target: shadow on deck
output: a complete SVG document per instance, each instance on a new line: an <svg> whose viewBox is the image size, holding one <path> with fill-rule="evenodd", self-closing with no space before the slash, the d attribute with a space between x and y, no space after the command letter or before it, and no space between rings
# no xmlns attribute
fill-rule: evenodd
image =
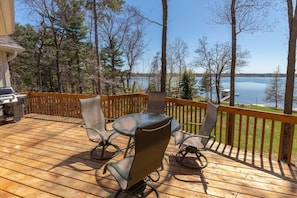
<svg viewBox="0 0 297 198"><path fill-rule="evenodd" d="M94 144L88 140L84 129L80 127L81 120L58 117L52 117L30 114L19 122L0 125L0 197L113 197L119 187L114 179L109 173L103 174L103 168L106 161L98 161L90 159L89 152ZM205 154L209 160L209 166L200 171L183 168L176 162L173 155L178 150L171 140L166 152L170 155L164 156L164 169L161 173L161 180L154 184L160 193L161 197L285 197L295 197L297 193L297 171L295 166L289 166L285 163L269 160L248 152L244 152L222 144L213 143ZM120 135L114 142L122 148L126 146L128 138ZM109 161L121 159L124 155L122 153Z"/></svg>

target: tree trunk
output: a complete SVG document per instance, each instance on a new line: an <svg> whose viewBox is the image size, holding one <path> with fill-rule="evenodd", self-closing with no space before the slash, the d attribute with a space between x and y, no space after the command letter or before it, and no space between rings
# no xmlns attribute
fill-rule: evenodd
<svg viewBox="0 0 297 198"><path fill-rule="evenodd" d="M168 11L167 0L162 0L163 16L162 34L162 56L161 60L162 64L161 73L161 92L166 92L166 60L167 36L167 25Z"/></svg>
<svg viewBox="0 0 297 198"><path fill-rule="evenodd" d="M60 63L60 52L62 40L62 37L61 40L58 38L56 31L55 33L56 30L53 29L54 33L55 40L56 52L56 72L58 84L58 89L59 93L62 93L63 92L62 83L62 73Z"/></svg>
<svg viewBox="0 0 297 198"><path fill-rule="evenodd" d="M93 3L93 10L94 20L95 42L95 55L96 59L95 63L95 71L97 71L98 85L97 94L101 95L102 91L101 90L101 71L100 58L98 38L98 24L97 11L96 0L94 0Z"/></svg>
<svg viewBox="0 0 297 198"><path fill-rule="evenodd" d="M288 54L287 70L286 85L285 97L284 112L286 114L292 114L293 99L294 89L295 73L296 51L297 26L297 20L296 16L297 12L297 6L295 3L295 12L293 15L293 7L292 0L287 0L288 12L289 33ZM287 124L286 124L284 129L281 158L282 160L286 161L288 160L289 152L290 152L288 147L290 139L291 134L291 126Z"/></svg>
<svg viewBox="0 0 297 198"><path fill-rule="evenodd" d="M236 14L235 10L236 0L232 0L231 7L231 14L232 22L231 26L232 30L232 58L231 62L230 81L230 95L229 104L230 106L234 106L235 88L235 76L236 58L236 47L237 43L236 34ZM230 146L232 144L232 140L233 132L234 115L233 114L229 114L229 120L228 131L227 142Z"/></svg>

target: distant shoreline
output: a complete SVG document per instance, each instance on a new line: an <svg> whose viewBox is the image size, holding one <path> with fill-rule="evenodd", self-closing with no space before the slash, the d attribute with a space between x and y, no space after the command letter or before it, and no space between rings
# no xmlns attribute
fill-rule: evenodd
<svg viewBox="0 0 297 198"><path fill-rule="evenodd" d="M236 74L236 77L271 77L275 74L273 73L239 73L241 74ZM132 77L149 77L153 75L150 73L134 73L133 72ZM198 78L199 77L203 76L203 73L197 73L195 74ZM228 73L229 74L225 73L227 74L222 74L222 77L230 77L230 74ZM286 77L286 74L280 74L280 77ZM297 74L295 74L295 77L297 77ZM176 73L175 75L177 75Z"/></svg>

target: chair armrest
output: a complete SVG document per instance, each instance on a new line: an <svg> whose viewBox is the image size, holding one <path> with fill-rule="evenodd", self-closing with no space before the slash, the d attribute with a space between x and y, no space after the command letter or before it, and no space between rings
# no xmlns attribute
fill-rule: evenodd
<svg viewBox="0 0 297 198"><path fill-rule="evenodd" d="M181 124L180 125L180 129L182 129L183 131L184 127L182 127L188 125L193 126L198 126L198 130L200 130L201 124L201 123L190 122L186 122ZM188 133L191 134L193 133Z"/></svg>
<svg viewBox="0 0 297 198"><path fill-rule="evenodd" d="M86 127L86 125L84 124L82 124L81 127L87 130L92 130L98 134L101 139L102 142L105 146L106 142L103 136L100 131L94 128L90 127Z"/></svg>
<svg viewBox="0 0 297 198"><path fill-rule="evenodd" d="M195 134L190 134L189 136L184 139L184 140L194 137L198 137L208 139L215 138L215 136L210 136Z"/></svg>
<svg viewBox="0 0 297 198"><path fill-rule="evenodd" d="M202 135L196 134L198 135L192 135L194 136L203 138L208 139L210 138L210 136Z"/></svg>
<svg viewBox="0 0 297 198"><path fill-rule="evenodd" d="M180 125L192 125L201 126L201 123L189 122L187 122Z"/></svg>

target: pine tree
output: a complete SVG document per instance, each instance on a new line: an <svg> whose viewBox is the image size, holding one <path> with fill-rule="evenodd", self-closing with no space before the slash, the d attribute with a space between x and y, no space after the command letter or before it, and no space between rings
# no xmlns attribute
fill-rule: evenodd
<svg viewBox="0 0 297 198"><path fill-rule="evenodd" d="M195 75L192 70L188 70L186 68L182 75L181 85L182 95L181 97L184 99L192 100L195 93L196 92L195 87L196 82Z"/></svg>

